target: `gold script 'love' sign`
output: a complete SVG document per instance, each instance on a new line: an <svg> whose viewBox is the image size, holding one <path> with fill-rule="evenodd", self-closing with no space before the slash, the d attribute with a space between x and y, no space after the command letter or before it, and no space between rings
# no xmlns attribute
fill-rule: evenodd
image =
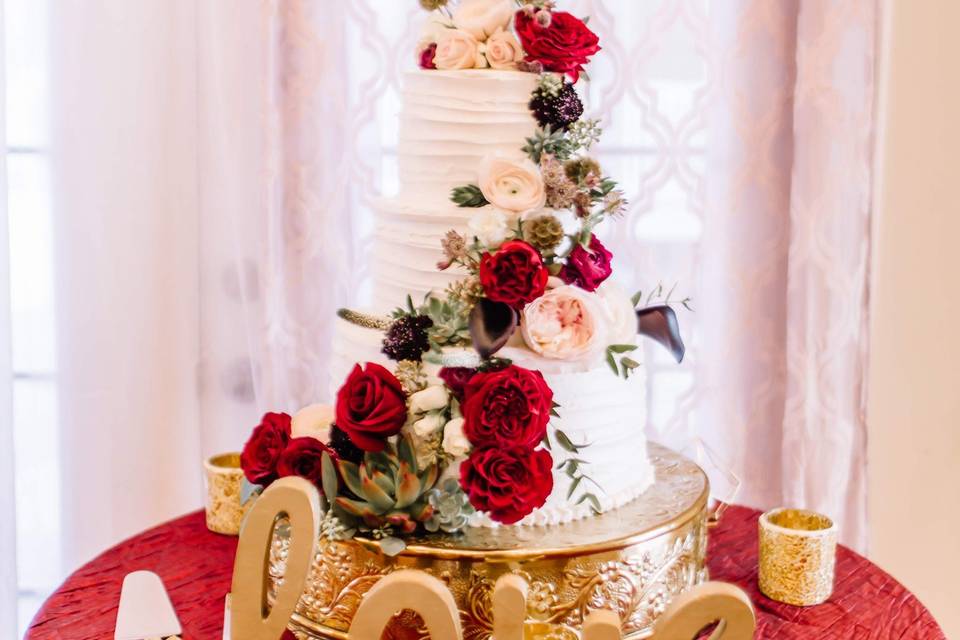
<svg viewBox="0 0 960 640"><path fill-rule="evenodd" d="M321 513L319 492L311 483L299 477L287 477L276 481L261 495L247 516L240 537L233 574L230 618L231 640L278 640L289 623L306 583L310 566L316 551ZM453 596L442 581L422 571L398 570L382 578L364 595L347 635L348 640L378 640L394 616L405 609L419 613L433 640L458 640L462 638L460 615ZM753 637L756 617L746 593L733 585L709 582L676 597L657 623L653 640L692 640L707 626L716 625L710 640L747 640ZM497 581L493 594L493 640L524 640L528 585L519 575L506 574ZM290 540L285 573L272 607L267 603L269 550L274 527L279 519L289 520ZM614 611L596 610L585 617L581 640L621 640L620 618Z"/></svg>

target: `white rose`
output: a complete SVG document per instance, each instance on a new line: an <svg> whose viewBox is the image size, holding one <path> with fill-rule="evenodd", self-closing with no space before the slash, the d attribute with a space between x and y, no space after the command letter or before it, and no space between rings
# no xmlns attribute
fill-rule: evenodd
<svg viewBox="0 0 960 640"><path fill-rule="evenodd" d="M462 0L453 14L453 20L457 28L466 31L482 42L499 29L505 29L509 24L515 12L515 6L513 0Z"/></svg>
<svg viewBox="0 0 960 640"><path fill-rule="evenodd" d="M479 170L479 186L485 198L491 203L503 209L519 213L542 208L546 201L545 187L538 167L528 159L516 160L488 156L481 163Z"/></svg>
<svg viewBox="0 0 960 640"><path fill-rule="evenodd" d="M335 419L335 411L333 406L321 404L314 404L301 409L291 418L291 437L312 437L324 443L329 442L331 426Z"/></svg>
<svg viewBox="0 0 960 640"><path fill-rule="evenodd" d="M444 451L455 458L461 457L467 454L471 449L471 445L464 433L463 427L465 422L463 418L458 418L448 422L444 428L444 434L442 446Z"/></svg>
<svg viewBox="0 0 960 640"><path fill-rule="evenodd" d="M501 28L491 35L486 43L485 56L490 66L495 69L515 69L518 62L523 61L524 53L521 45L513 34Z"/></svg>
<svg viewBox="0 0 960 640"><path fill-rule="evenodd" d="M479 48L479 42L468 32L458 29L447 29L438 36L437 48L433 62L438 69L443 70L467 69L485 66L485 59Z"/></svg>
<svg viewBox="0 0 960 640"><path fill-rule="evenodd" d="M598 296L574 286L564 285L549 290L524 308L522 316L521 332L525 342L530 349L546 358L568 360L574 360L595 355L606 343L607 330L605 313Z"/></svg>
<svg viewBox="0 0 960 640"><path fill-rule="evenodd" d="M435 385L412 394L409 398L409 412L412 414L420 414L444 408L449 404L450 397L447 388L442 385Z"/></svg>
<svg viewBox="0 0 960 640"><path fill-rule="evenodd" d="M437 43L444 32L453 28L453 22L448 18L440 14L433 14L427 22L423 26L418 43L418 50L424 49L430 45Z"/></svg>
<svg viewBox="0 0 960 640"><path fill-rule="evenodd" d="M478 238L482 244L491 249L496 249L505 241L510 233L510 226L514 217L513 212L507 211L494 206L486 206L476 210L467 225L470 233Z"/></svg>
<svg viewBox="0 0 960 640"><path fill-rule="evenodd" d="M637 336L637 321L636 312L632 300L621 287L612 281L608 280L599 287L596 292L602 302L608 318L610 344L635 344Z"/></svg>
<svg viewBox="0 0 960 640"><path fill-rule="evenodd" d="M433 412L414 422L412 428L416 435L422 438L425 438L433 434L443 427L444 423L444 418L441 412Z"/></svg>

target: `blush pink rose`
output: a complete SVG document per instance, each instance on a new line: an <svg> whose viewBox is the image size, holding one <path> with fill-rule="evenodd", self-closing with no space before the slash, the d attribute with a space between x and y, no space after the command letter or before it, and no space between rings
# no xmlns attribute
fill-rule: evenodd
<svg viewBox="0 0 960 640"><path fill-rule="evenodd" d="M593 294L574 286L564 285L549 290L525 307L522 314L521 331L524 341L531 350L546 358L566 360L576 360L596 354L603 347L606 334L606 320L599 299Z"/></svg>

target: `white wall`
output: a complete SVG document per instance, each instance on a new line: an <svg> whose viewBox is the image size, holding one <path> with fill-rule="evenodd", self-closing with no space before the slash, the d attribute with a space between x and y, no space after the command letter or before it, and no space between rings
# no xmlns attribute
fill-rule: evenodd
<svg viewBox="0 0 960 640"><path fill-rule="evenodd" d="M960 32L960 3L955 0L890 0L887 4L884 74L881 106L880 170L873 279L869 428L869 470L871 558L908 586L934 612L948 637L960 637L959 581L960 575Z"/></svg>

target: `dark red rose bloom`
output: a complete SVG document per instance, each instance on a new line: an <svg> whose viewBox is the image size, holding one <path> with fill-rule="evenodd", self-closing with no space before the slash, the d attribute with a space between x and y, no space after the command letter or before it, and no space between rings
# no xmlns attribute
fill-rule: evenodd
<svg viewBox="0 0 960 640"><path fill-rule="evenodd" d="M595 291L612 273L611 261L613 256L603 245L595 235L591 239L588 251L578 244L568 256L566 264L559 273L559 277L567 284L573 284L587 291Z"/></svg>
<svg viewBox="0 0 960 640"><path fill-rule="evenodd" d="M477 369L466 367L445 367L440 369L437 375L445 384L451 392L457 399L462 401L466 386L477 372Z"/></svg>
<svg viewBox="0 0 960 640"><path fill-rule="evenodd" d="M265 486L277 478L277 465L282 453L289 443L291 431L291 416L285 413L266 413L261 420L261 424L256 427L243 449L241 456L241 467L249 483Z"/></svg>
<svg viewBox="0 0 960 640"><path fill-rule="evenodd" d="M437 69L434 60L437 48L437 43L432 43L420 53L419 62L420 69Z"/></svg>
<svg viewBox="0 0 960 640"><path fill-rule="evenodd" d="M477 510L485 512L495 521L505 524L513 524L543 505L553 489L553 460L549 452L543 449L534 450L524 447L503 448L487 447L474 450L460 466L460 483L471 503Z"/></svg>
<svg viewBox="0 0 960 640"><path fill-rule="evenodd" d="M322 482L321 459L324 452L330 454L332 458L336 459L336 454L327 446L315 438L311 437L292 438L278 460L277 471L279 477L296 476L303 477L322 489Z"/></svg>
<svg viewBox="0 0 960 640"><path fill-rule="evenodd" d="M581 72L591 57L600 50L598 37L587 26L583 21L569 13L560 11L552 12L549 26L543 26L528 12L521 10L516 13L515 29L526 54L525 63L540 63L545 70L569 75L573 82L577 81Z"/></svg>
<svg viewBox="0 0 960 640"><path fill-rule="evenodd" d="M336 426L343 430L354 444L365 451L377 452L384 450L386 438L398 434L405 422L407 414L406 397L399 381L388 369L373 363L367 363L365 371L357 364L337 394L336 409Z"/></svg>
<svg viewBox="0 0 960 640"><path fill-rule="evenodd" d="M496 253L485 253L481 259L479 270L479 277L486 296L491 300L504 303L519 309L541 296L545 290L549 274L540 254L534 247L523 241L515 240L504 243Z"/></svg>
<svg viewBox="0 0 960 640"><path fill-rule="evenodd" d="M553 393L539 371L532 371L515 365L511 365L498 371L477 373L465 388L464 401L461 408L464 418L464 434L475 447L495 446L505 448L521 446L532 449L539 445L544 438L552 407Z"/></svg>

